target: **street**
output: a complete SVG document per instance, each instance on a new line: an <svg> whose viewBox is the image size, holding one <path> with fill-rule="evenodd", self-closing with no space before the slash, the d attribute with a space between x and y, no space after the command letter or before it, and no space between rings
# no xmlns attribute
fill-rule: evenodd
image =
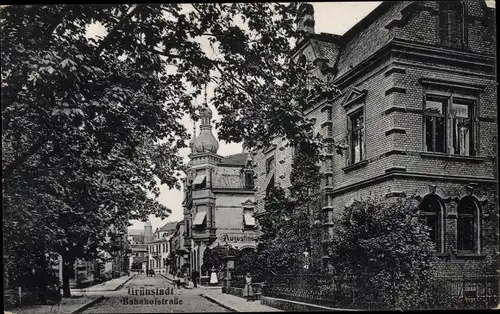
<svg viewBox="0 0 500 314"><path fill-rule="evenodd" d="M228 312L228 310L200 296L203 292L204 288L183 289L177 289L166 279L158 274L156 277L146 277L146 275L137 275L119 290L115 291L103 292L104 299L85 310L81 313L164 313L187 312Z"/></svg>

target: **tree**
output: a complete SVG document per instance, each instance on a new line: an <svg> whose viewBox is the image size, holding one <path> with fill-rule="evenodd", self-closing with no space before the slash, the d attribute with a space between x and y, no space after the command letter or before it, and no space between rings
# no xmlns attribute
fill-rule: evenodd
<svg viewBox="0 0 500 314"><path fill-rule="evenodd" d="M298 4L192 4L189 13L179 4L144 5L140 4L100 5L5 6L1 8L2 54L2 113L3 195L11 201L5 202L4 223L12 230L6 236L8 255L19 259L23 252L12 245L36 248L40 261L25 261L32 266L44 264L46 253L58 252L64 259L63 283L65 296L69 296L68 269L76 258L92 258L106 245L104 239L127 225L129 219L144 219L152 213L165 218L170 211L149 196L158 196L157 182L178 188L177 172L183 168L178 152L189 136L179 120L185 112L196 116L192 101L210 81L218 85L212 102L222 116L219 135L221 140L238 141L245 140L247 146L264 145L272 136L285 135L293 141L304 137L311 124L304 119L300 111L302 100L299 77L300 71L291 60L291 41L299 35L292 27ZM87 37L87 27L98 24L106 29L102 38ZM210 57L199 42L204 37L217 51L215 59ZM16 234L28 234L25 239L15 239ZM242 27L234 22L238 19L244 22ZM13 267L7 272L16 273Z"/></svg>
<svg viewBox="0 0 500 314"><path fill-rule="evenodd" d="M356 201L335 219L333 238L331 242L329 256L337 274L344 276L348 279L352 278L355 291L356 307L380 309L384 308L399 309L418 308L426 304L430 295L431 280L436 259L434 244L430 240L428 227L416 217L418 209L418 201L412 198L401 198L391 201L370 197L361 201Z"/></svg>
<svg viewBox="0 0 500 314"><path fill-rule="evenodd" d="M290 176L291 184L288 195L282 187L273 188L265 200L265 214L259 221L261 234L258 239L259 243L258 248L259 257L256 263L256 268L265 269L275 273L296 273L304 270L304 252L311 253L313 238L318 238L317 229L315 222L319 221L319 205L317 201L320 191L320 169L318 165L320 148L317 142L312 139L303 141L298 145L292 166L292 171Z"/></svg>
<svg viewBox="0 0 500 314"><path fill-rule="evenodd" d="M236 259L240 253L238 249L231 247L226 248L225 246L217 246L211 249L207 247L204 252L203 259L203 263L202 268L206 271L211 271L211 269L215 269L217 272L225 267L225 256L232 256Z"/></svg>

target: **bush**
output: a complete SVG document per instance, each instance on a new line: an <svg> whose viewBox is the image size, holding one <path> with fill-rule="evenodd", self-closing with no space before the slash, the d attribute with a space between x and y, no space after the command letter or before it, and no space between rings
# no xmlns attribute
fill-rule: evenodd
<svg viewBox="0 0 500 314"><path fill-rule="evenodd" d="M415 218L418 210L418 202L412 198L405 199L401 198L390 202L385 199L368 198L362 201L357 201L345 210L343 214L336 218L332 242L329 248L331 261L338 273L353 278L353 285L356 293L354 304L362 308L375 309L411 309L425 307L431 293L431 280L433 276L433 267L436 261L435 248L430 239L427 228L422 222Z"/></svg>

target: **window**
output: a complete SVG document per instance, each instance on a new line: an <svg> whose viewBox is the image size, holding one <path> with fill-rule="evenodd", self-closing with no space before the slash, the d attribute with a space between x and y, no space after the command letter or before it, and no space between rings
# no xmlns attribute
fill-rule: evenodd
<svg viewBox="0 0 500 314"><path fill-rule="evenodd" d="M274 170L275 163L274 160L274 156L271 157L266 160L266 174L268 174L273 170Z"/></svg>
<svg viewBox="0 0 500 314"><path fill-rule="evenodd" d="M332 119L333 112L332 109L328 109L327 112L327 120L329 121L333 120Z"/></svg>
<svg viewBox="0 0 500 314"><path fill-rule="evenodd" d="M201 175L197 175L193 182L193 186L195 189L198 188L204 188L206 185L206 175L205 175L199 174Z"/></svg>
<svg viewBox="0 0 500 314"><path fill-rule="evenodd" d="M435 245L437 251L440 252L442 251L443 247L442 243L444 239L443 207L439 197L434 195L429 195L424 198L420 205L421 218L423 219L423 223L429 227L430 231L430 236L431 240Z"/></svg>
<svg viewBox="0 0 500 314"><path fill-rule="evenodd" d="M466 197L460 201L458 208L457 235L457 251L461 252L472 253L477 253L477 244L479 239L478 208L472 197Z"/></svg>
<svg viewBox="0 0 500 314"><path fill-rule="evenodd" d="M243 211L243 219L244 229L249 230L253 230L255 226L255 220L253 216L253 209L249 208L244 208Z"/></svg>
<svg viewBox="0 0 500 314"><path fill-rule="evenodd" d="M363 160L365 156L364 147L364 117L362 109L355 112L349 116L349 133L350 151L350 156L349 163L352 164L359 162Z"/></svg>
<svg viewBox="0 0 500 314"><path fill-rule="evenodd" d="M197 212L195 217L193 221L193 226L196 227L201 227L205 226L206 222L206 214L207 208L206 210L206 205L199 205L201 206L197 206Z"/></svg>
<svg viewBox="0 0 500 314"><path fill-rule="evenodd" d="M464 22L464 9L463 4L459 1L443 1L439 3L439 35L441 42L441 44L457 48L462 48L462 45L465 44L465 40L464 33L465 35Z"/></svg>
<svg viewBox="0 0 500 314"><path fill-rule="evenodd" d="M432 152L446 152L446 137L445 116L447 99L430 96L428 96L426 100L424 112L425 116L426 141L426 145L427 151Z"/></svg>
<svg viewBox="0 0 500 314"><path fill-rule="evenodd" d="M425 146L427 151L432 152L448 153L467 156L474 156L476 153L476 145L474 138L475 101L458 97L445 97L441 96L427 95L426 97L424 113L425 129Z"/></svg>
<svg viewBox="0 0 500 314"><path fill-rule="evenodd" d="M274 187L274 175L273 175L269 183L266 188L266 198L271 192L271 191Z"/></svg>
<svg viewBox="0 0 500 314"><path fill-rule="evenodd" d="M252 189L254 188L254 184L253 171L245 171L245 188L248 189Z"/></svg>

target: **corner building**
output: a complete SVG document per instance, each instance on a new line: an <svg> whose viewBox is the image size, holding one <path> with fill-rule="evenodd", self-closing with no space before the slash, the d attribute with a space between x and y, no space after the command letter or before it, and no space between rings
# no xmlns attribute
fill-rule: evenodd
<svg viewBox="0 0 500 314"><path fill-rule="evenodd" d="M420 211L432 229L431 236L441 257L439 267L443 275L461 275L463 271L479 272L485 269L498 269L498 249L497 98L495 74L495 46L494 11L483 0L447 1L385 1L342 36L314 32L314 10L311 4L302 4L296 25L309 33L296 45L295 61L315 64L314 74L335 84L342 92L330 99L317 96L305 115L315 121L315 133L320 133L326 141L345 142L349 148L342 155L336 154L331 146L327 146L322 164L322 236L315 245L329 246L333 216L343 211L348 204L369 194L391 197L416 194L421 202ZM289 176L294 150L281 139L275 139L272 147L255 153L257 196L256 218L265 215L264 198L268 187L277 184L285 188L290 186ZM325 253L317 263L331 269Z"/></svg>
<svg viewBox="0 0 500 314"><path fill-rule="evenodd" d="M189 266L189 271L196 269L203 276L208 276L209 272L202 267L204 253L207 247L213 248L219 245L229 245L238 249L255 249L255 228L254 209L255 205L254 176L251 155L245 152L224 157L217 154L219 144L212 133L212 127L211 123L212 113L206 104L199 107L201 121L199 136L194 136L190 144L191 152L189 156L190 160L184 181L184 187L185 197L183 202L185 231L184 236L184 255Z"/></svg>

